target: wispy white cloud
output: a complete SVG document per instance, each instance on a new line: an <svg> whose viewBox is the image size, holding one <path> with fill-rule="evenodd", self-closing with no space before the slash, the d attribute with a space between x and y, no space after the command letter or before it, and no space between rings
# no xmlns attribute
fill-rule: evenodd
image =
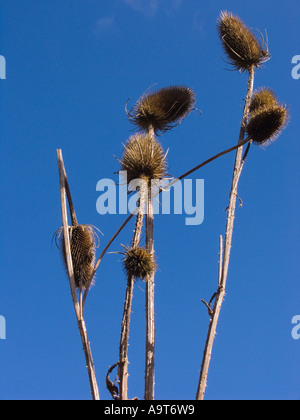
<svg viewBox="0 0 300 420"><path fill-rule="evenodd" d="M100 30L104 30L111 29L113 27L114 23L114 17L104 17L100 19L99 19L96 24L96 29Z"/></svg>
<svg viewBox="0 0 300 420"><path fill-rule="evenodd" d="M171 6L174 10L178 10L181 7L183 0L172 0L171 5Z"/></svg>
<svg viewBox="0 0 300 420"><path fill-rule="evenodd" d="M168 13L171 10L177 10L179 9L181 5L183 0L124 0L124 3L129 6L134 10L142 13L146 15L151 17L155 16L161 6L163 6L163 10Z"/></svg>
<svg viewBox="0 0 300 420"><path fill-rule="evenodd" d="M133 10L141 12L147 15L151 15L151 16L155 15L158 9L158 0L124 0L126 4L132 8Z"/></svg>
<svg viewBox="0 0 300 420"><path fill-rule="evenodd" d="M113 31L116 29L115 22L115 18L112 16L105 16L107 17L103 17L97 20L93 28L93 31L97 38L102 36L102 34Z"/></svg>
<svg viewBox="0 0 300 420"><path fill-rule="evenodd" d="M198 35L201 35L201 37L204 33L204 17L202 12L200 11L196 12L195 13L192 22L192 30L198 33Z"/></svg>

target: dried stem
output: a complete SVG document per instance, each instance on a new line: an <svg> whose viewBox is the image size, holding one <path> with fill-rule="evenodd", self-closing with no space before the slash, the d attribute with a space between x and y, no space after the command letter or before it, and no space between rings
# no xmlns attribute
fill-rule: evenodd
<svg viewBox="0 0 300 420"><path fill-rule="evenodd" d="M119 400L128 400L128 363L129 365L128 356L128 352L129 332L131 313L132 301L133 297L134 277L132 276L128 276L124 306L122 323L121 332L120 344L119 349L119 363L118 367L119 385Z"/></svg>
<svg viewBox="0 0 300 420"><path fill-rule="evenodd" d="M222 278L223 251L223 239L220 235L219 256L219 284L218 291L214 295L215 303L213 309L209 305L205 304L209 307L209 314L211 318L204 352L203 357L200 376L199 387L197 394L197 400L203 400L206 387L207 381L208 372L211 358L212 350L217 327L218 317L220 312L223 299L225 294L225 290L223 289L221 284Z"/></svg>
<svg viewBox="0 0 300 420"><path fill-rule="evenodd" d="M119 377L119 400L128 400L128 353L129 331L130 326L131 310L133 295L134 280L135 280L134 276L128 274L126 292L124 306L122 325L120 342L119 353L118 375ZM145 202L146 196L145 198L146 191L140 190L140 199L135 228L131 244L132 248L138 247L141 239L144 214Z"/></svg>
<svg viewBox="0 0 300 420"><path fill-rule="evenodd" d="M207 384L207 378L216 331L220 313L225 293L229 264L231 248L236 206L237 192L238 184L246 157L250 147L249 145L243 159L243 148L246 125L248 120L250 103L253 94L254 78L254 66L249 70L248 87L247 96L245 101L245 105L238 143L240 147L237 150L232 181L228 210L226 232L224 248L224 258L222 264L222 269L219 275L219 285L216 293L215 302L211 317L206 343L203 357L201 370L196 399L203 401Z"/></svg>
<svg viewBox="0 0 300 420"><path fill-rule="evenodd" d="M94 365L90 345L88 338L87 331L83 315L82 307L77 297L72 258L71 255L68 220L67 213L66 191L67 191L69 203L72 203L69 187L66 188L67 182L67 178L63 161L62 152L59 148L57 151L60 185L61 205L64 239L64 243L68 274L72 298L83 347L86 360L92 396L94 400L100 400ZM77 221L73 205L72 204L70 209L72 221Z"/></svg>
<svg viewBox="0 0 300 420"><path fill-rule="evenodd" d="M147 276L146 283L146 344L145 367L145 393L144 400L154 400L155 368L154 370L155 350L155 322L154 301L155 273ZM149 182L148 189L148 194L146 218L146 249L152 254L154 254L154 227L153 204L153 197L152 193L151 182ZM148 133L154 137L154 130L151 126Z"/></svg>
<svg viewBox="0 0 300 420"><path fill-rule="evenodd" d="M77 226L78 224L78 223L72 198L69 186L66 175L65 173L65 189L68 201L70 214L72 226Z"/></svg>
<svg viewBox="0 0 300 420"><path fill-rule="evenodd" d="M155 283L154 285L155 273L147 276L146 285L146 352L145 375L145 400L154 400L154 383L155 378L154 365L155 341L155 323L154 300L154 291ZM154 252L153 227L153 200L151 188L149 186L148 197L148 206L146 218L146 246L148 251L153 254Z"/></svg>

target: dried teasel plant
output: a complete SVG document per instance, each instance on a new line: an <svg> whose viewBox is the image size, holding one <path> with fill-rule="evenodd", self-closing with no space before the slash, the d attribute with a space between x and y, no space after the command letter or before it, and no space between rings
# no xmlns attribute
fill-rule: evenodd
<svg viewBox="0 0 300 420"><path fill-rule="evenodd" d="M154 274L157 269L154 256L153 219L151 180L165 178L167 174L166 156L155 135L169 130L181 122L195 106L195 95L191 89L181 86L173 86L148 94L144 94L137 103L127 114L129 119L141 133L132 136L124 146L123 156L120 161L122 170L127 172L127 183L139 178L144 182L139 185L139 197L135 227L130 247L125 248L123 266L127 281L119 353L119 361L108 370L107 383L115 399L128 399L127 383L128 379L128 346L133 286L136 279L143 279L146 283L147 341L146 346L145 399L154 399ZM197 398L203 399L214 337L225 290L228 268L239 178L251 143L262 144L277 137L286 124L288 117L287 108L280 104L271 89L261 89L252 98L254 82L254 71L269 59L268 49L262 37L260 41L240 18L228 12L223 12L218 22L218 30L226 53L232 65L242 72L249 71L248 87L238 144L212 157L178 178L174 182L184 178L217 158L237 149L236 157L229 202L224 253L222 240L220 241L219 288L207 305L211 319L203 360ZM64 225L57 234L64 262L67 268L72 291L72 296L84 347L94 400L98 398L89 344L83 321L83 309L86 295L97 268L108 248L128 222L133 218L133 214L123 223L104 249L95 266L95 233L89 225L78 225L75 212L71 212L72 226L67 225L66 215L62 214ZM64 193L68 194L67 182L62 169L62 157L59 161L62 197ZM119 388L109 380L109 373L118 365ZM146 244L143 248L140 243L144 217L145 216ZM85 291L83 302L78 302L76 288ZM242 158L243 146L248 143L246 152Z"/></svg>
<svg viewBox="0 0 300 420"><path fill-rule="evenodd" d="M69 187L61 150L57 149L57 157L59 173L62 220L63 227L56 232L61 238L61 250L67 271L70 285L70 289L78 326L82 342L86 363L93 400L98 400L100 399L94 364L86 326L83 314L82 288L83 278L86 280L85 287L88 283L87 272L90 272L91 262L95 258L94 253L94 235L92 234L91 227L84 225L78 225ZM67 205L66 195L67 196L72 223L72 227L68 226ZM78 285L80 290L79 298L76 292ZM74 241L77 243L74 247Z"/></svg>
<svg viewBox="0 0 300 420"><path fill-rule="evenodd" d="M254 34L244 23L240 18L227 11L222 11L218 22L217 27L222 43L224 49L229 59L230 64L236 69L242 72L247 71L253 66L258 68L269 59L269 54L268 49L263 40L261 42Z"/></svg>
<svg viewBox="0 0 300 420"><path fill-rule="evenodd" d="M154 163L156 159L153 162L154 151L158 147L152 145L158 144L154 134L163 133L171 129L180 123L191 111L195 105L195 94L192 89L182 86L171 86L149 94L144 94L132 109L127 114L129 120L141 131L146 132L147 139L145 144L151 145L151 156L147 153L151 158L150 162ZM154 400L154 354L155 344L154 283L154 273L147 276L146 295L146 336L145 391L145 400ZM162 179L165 175L165 171L160 164L166 160L161 153L157 154L161 156L157 161L157 166L150 164L150 171L148 171L149 163L140 147L139 150L135 147L143 164L147 161L147 170L143 169L143 175L144 179L148 180L146 222L146 250L154 256L153 224L153 192L151 182L152 179ZM128 176L131 179L137 178L135 169L141 170L141 167L135 164L133 174ZM132 165L127 165L122 168L131 171ZM127 154L131 159L132 153Z"/></svg>
<svg viewBox="0 0 300 420"><path fill-rule="evenodd" d="M155 133L165 132L177 125L191 112L195 105L195 94L193 90L187 87L181 86L170 86L148 94L144 94L127 114L129 119L139 130L148 132L150 128L153 128Z"/></svg>
<svg viewBox="0 0 300 420"><path fill-rule="evenodd" d="M126 254L124 264L126 268L127 281L120 340L118 370L119 383L118 398L121 400L128 400L128 345L134 282L137 277L143 278L150 274L154 271L154 256L145 249L140 247L141 236L142 232L145 209L151 183L152 179L160 180L166 177L167 169L166 156L162 147L155 137L147 133L143 134L132 135L124 146L124 152L121 160L119 160L122 171L126 171L127 175L127 183L129 184L134 180L143 181L138 183L139 196L135 227L130 248L126 250Z"/></svg>
<svg viewBox="0 0 300 420"><path fill-rule="evenodd" d="M200 375L196 397L197 400L203 400L207 384L207 379L211 358L212 350L221 309L224 298L227 281L229 264L232 246L232 240L239 180L252 142L262 144L270 139L274 139L286 123L287 115L287 109L279 104L273 92L269 89L262 89L253 96L255 68L259 68L263 62L269 59L268 50L263 48L263 43L259 42L250 29L244 24L240 18L228 12L222 12L217 24L217 28L225 51L232 65L241 72L248 71L248 88L238 142L238 147L235 160L227 214L226 233L224 242L220 235L220 247L219 270L218 288L208 304L203 301L209 310L210 322L202 362ZM248 142L247 148L243 156L243 146L244 142Z"/></svg>

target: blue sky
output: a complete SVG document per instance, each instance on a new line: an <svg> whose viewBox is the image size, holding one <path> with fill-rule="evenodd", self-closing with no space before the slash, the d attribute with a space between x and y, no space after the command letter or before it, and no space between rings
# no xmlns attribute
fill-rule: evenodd
<svg viewBox="0 0 300 420"><path fill-rule="evenodd" d="M61 223L56 149L61 147L79 222L96 225L103 233L99 252L124 220L122 215L100 216L96 210L96 183L103 178L117 179L118 161L113 157L122 155L122 145L133 132L123 107L129 97L132 105L152 84L159 88L175 84L187 85L195 90L199 112L193 111L182 124L159 139L168 150L169 174L177 176L214 154L236 144L247 85L247 75L232 71L226 62L216 31L216 21L221 10L229 10L240 16L249 26L267 34L272 59L256 72L255 87L269 86L290 109L291 122L275 144L265 150L252 147L238 189L244 205L237 211L226 298L223 306L208 379L206 399L300 399L300 340L292 340L292 317L300 315L299 256L299 174L299 113L300 81L292 78L292 58L299 53L300 1L273 2L274 0L243 2L237 0L200 2L196 0L0 0L0 54L6 58L7 78L0 81L1 99L0 125L1 129L1 279L0 314L6 318L7 340L0 340L0 399L89 399L89 384L67 280L56 247L51 245L52 236ZM205 220L200 226L185 226L184 215L158 215L155 219L155 246L159 270L156 277L156 399L194 399L209 319L201 300L209 300L216 288L218 264L218 237L225 232L226 214L234 157L231 153L191 177L205 180ZM101 396L106 400L105 377L108 367L117 361L123 304L126 285L119 254L107 254L87 300L86 319ZM144 359L144 284L135 287L129 351L129 397L143 397ZM110 251L121 251L121 244L129 244L133 227L131 223L112 246Z"/></svg>

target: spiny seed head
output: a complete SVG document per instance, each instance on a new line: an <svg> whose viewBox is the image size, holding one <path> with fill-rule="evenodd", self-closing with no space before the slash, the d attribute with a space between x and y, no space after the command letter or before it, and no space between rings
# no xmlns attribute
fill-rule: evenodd
<svg viewBox="0 0 300 420"><path fill-rule="evenodd" d="M286 125L288 118L288 112L286 107L278 104L279 105L275 105L267 107L260 107L256 110L252 112L246 129L248 136L252 139L254 143L261 145L267 145L272 142L275 141L280 134L282 130Z"/></svg>
<svg viewBox="0 0 300 420"><path fill-rule="evenodd" d="M173 86L169 87L163 88L153 93L143 95L127 115L130 121L142 131L148 131L150 127L153 127L155 133L168 131L181 122L191 111L195 105L195 94L192 89L182 86Z"/></svg>
<svg viewBox="0 0 300 420"><path fill-rule="evenodd" d="M252 100L250 106L249 110L251 114L263 108L270 108L274 106L279 105L279 103L272 89L266 88L260 88L260 89L255 92L254 92Z"/></svg>
<svg viewBox="0 0 300 420"><path fill-rule="evenodd" d="M259 41L252 31L249 29L239 17L232 14L231 12L223 11L221 14L217 24L217 28L225 51L229 59L230 64L232 64L234 68L240 70L241 72L248 71L253 66L259 68L261 64L269 59L268 49L263 47L264 41Z"/></svg>
<svg viewBox="0 0 300 420"><path fill-rule="evenodd" d="M133 248L129 249L125 248L126 250L125 256L123 262L124 270L128 276L132 276L138 279L145 280L146 278L154 273L157 267L155 262L154 255L148 251L144 248Z"/></svg>
<svg viewBox="0 0 300 420"><path fill-rule="evenodd" d="M89 281L94 269L95 257L95 251L96 247L95 240L96 234L92 226L86 225L69 226L69 234L71 254L72 259L75 283L76 287L85 289ZM63 228L60 228L56 233L56 240L59 239L59 243L57 244L61 252L64 264L67 270L67 263L65 249Z"/></svg>
<svg viewBox="0 0 300 420"><path fill-rule="evenodd" d="M127 172L127 182L129 183L135 179L146 178L149 182L153 179L163 179L166 175L167 165L166 160L166 156L161 145L153 136L145 134L137 134L130 137L124 148L125 149L123 155L121 162L120 160L122 170Z"/></svg>

